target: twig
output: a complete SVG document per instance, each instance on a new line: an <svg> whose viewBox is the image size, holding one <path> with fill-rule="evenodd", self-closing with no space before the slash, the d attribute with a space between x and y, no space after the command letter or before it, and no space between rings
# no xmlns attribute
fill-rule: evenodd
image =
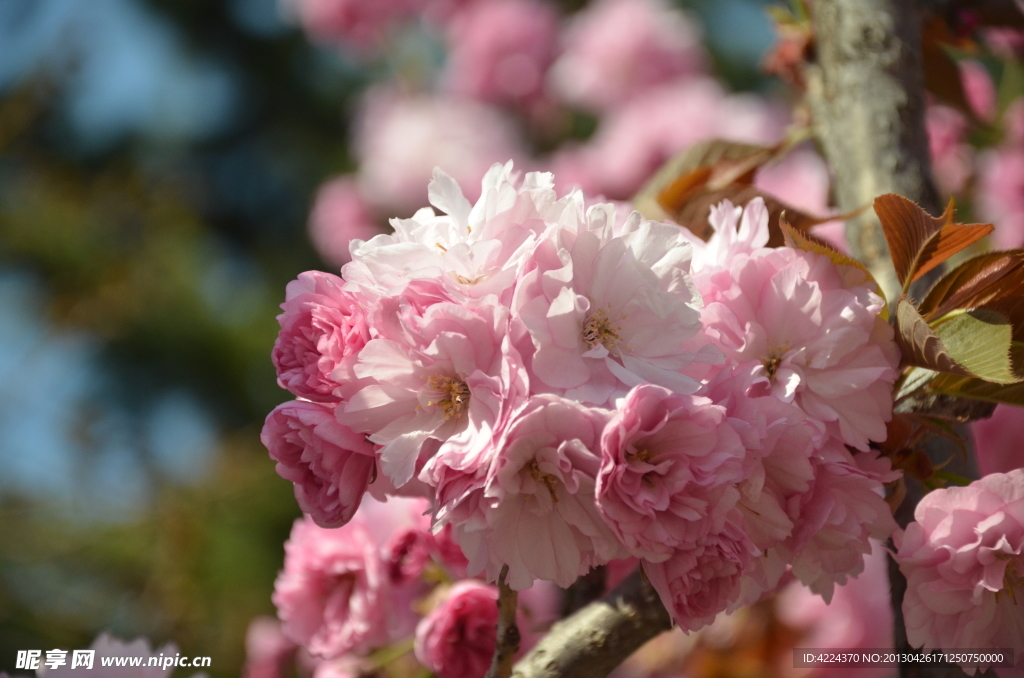
<svg viewBox="0 0 1024 678"><path fill-rule="evenodd" d="M614 590L603 598L588 605L569 617L554 625L551 630L515 667L514 678L603 678L648 640L671 628L671 620L653 587L643 581L638 569Z"/></svg>
<svg viewBox="0 0 1024 678"><path fill-rule="evenodd" d="M491 666L487 673L485 678L507 678L511 675L514 659L518 651L521 637L517 624L518 594L507 585L506 580L508 572L508 565L504 565L500 573L498 581L499 597L497 602L499 614L497 628L497 642Z"/></svg>

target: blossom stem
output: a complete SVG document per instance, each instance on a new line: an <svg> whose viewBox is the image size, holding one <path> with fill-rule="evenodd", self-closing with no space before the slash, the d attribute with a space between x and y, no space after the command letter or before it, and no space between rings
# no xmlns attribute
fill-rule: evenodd
<svg viewBox="0 0 1024 678"><path fill-rule="evenodd" d="M521 637L517 624L518 596L517 592L511 589L506 582L509 568L504 564L500 573L498 581L499 597L497 602L499 614L497 626L497 642L491 666L487 673L485 678L509 678L511 674L515 657L518 651Z"/></svg>

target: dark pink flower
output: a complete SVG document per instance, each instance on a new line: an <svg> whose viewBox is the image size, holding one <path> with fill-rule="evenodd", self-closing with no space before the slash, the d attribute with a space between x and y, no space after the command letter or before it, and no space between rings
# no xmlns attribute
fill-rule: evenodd
<svg viewBox="0 0 1024 678"><path fill-rule="evenodd" d="M342 289L344 282L340 277L317 271L306 271L287 285L286 300L281 306L284 312L277 317L281 330L273 348L272 357L278 376L278 383L298 397L321 402L336 403L343 399L343 394L336 392L345 380L351 378L349 373L358 352L370 338L363 310L353 296Z"/></svg>
<svg viewBox="0 0 1024 678"><path fill-rule="evenodd" d="M307 401L290 401L275 408L267 418L260 438L277 464L275 469L281 477L294 483L296 499L301 509L322 527L339 527L350 520L358 508L375 469L374 447L363 436L338 423L331 406Z"/></svg>
<svg viewBox="0 0 1024 678"><path fill-rule="evenodd" d="M422 664L442 678L483 678L489 668L496 644L498 612L497 604L498 594L496 587L472 580L464 580L457 583L448 590L443 600L417 626L415 638L415 655Z"/></svg>

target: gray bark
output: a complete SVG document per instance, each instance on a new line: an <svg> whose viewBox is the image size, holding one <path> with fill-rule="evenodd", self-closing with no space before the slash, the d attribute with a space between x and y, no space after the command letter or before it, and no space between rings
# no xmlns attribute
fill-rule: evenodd
<svg viewBox="0 0 1024 678"><path fill-rule="evenodd" d="M940 214L940 202L931 172L925 120L925 98L920 43L920 19L917 5L910 0L815 0L811 6L816 45L815 62L807 67L808 97L817 137L834 174L835 197L841 210L849 212L870 204L877 195L894 192L909 198L934 215ZM894 301L900 290L878 219L871 209L847 223L846 236L856 257L866 263L890 301ZM906 582L897 565L890 560L891 599L895 616L895 649L910 652L901 609ZM900 665L901 678L944 678L964 675L958 666L908 663ZM908 495L896 516L902 527L908 524L922 489L908 480ZM936 456L950 453L950 445L928 451Z"/></svg>
<svg viewBox="0 0 1024 678"><path fill-rule="evenodd" d="M895 192L911 199L933 214L939 213L939 197L931 174L927 135L924 122L925 106L918 11L910 0L815 0L811 5L816 50L815 61L807 69L808 96L815 132L834 173L835 197L842 212L850 212L872 203L875 196ZM866 263L891 302L899 289L881 227L872 209L847 222L846 236L856 257Z"/></svg>
<svg viewBox="0 0 1024 678"><path fill-rule="evenodd" d="M569 617L555 624L549 632L514 668L512 678L603 678L649 639L671 628L671 620L654 589L644 581L637 570L614 590L603 598L584 607Z"/></svg>

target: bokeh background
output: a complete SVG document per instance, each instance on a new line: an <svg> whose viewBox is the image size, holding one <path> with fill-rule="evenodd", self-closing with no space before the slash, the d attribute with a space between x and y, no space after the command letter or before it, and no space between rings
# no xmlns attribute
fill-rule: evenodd
<svg viewBox="0 0 1024 678"><path fill-rule="evenodd" d="M520 168L553 170L560 185L624 200L670 155L705 137L774 144L802 115L787 76L785 48L775 51L774 75L763 68L777 34L765 0L407 0L0 0L0 671L13 672L17 649L86 648L101 631L177 644L183 654L212 656L211 678L240 674L250 620L273 612L270 596L291 522L300 515L289 484L279 478L258 439L264 416L288 395L277 387L269 357L286 283L305 269L338 270L351 237L367 238L426 203L426 183L436 163L471 188L491 163L514 158ZM942 190L962 196L966 213L1014 224L999 245L1024 243L1024 118L1014 102L1024 88L1020 34L993 33L980 43L969 30L949 40L964 84L929 111L929 128ZM760 186L821 215L829 208L828 172L812 148L806 145L758 178Z"/></svg>

